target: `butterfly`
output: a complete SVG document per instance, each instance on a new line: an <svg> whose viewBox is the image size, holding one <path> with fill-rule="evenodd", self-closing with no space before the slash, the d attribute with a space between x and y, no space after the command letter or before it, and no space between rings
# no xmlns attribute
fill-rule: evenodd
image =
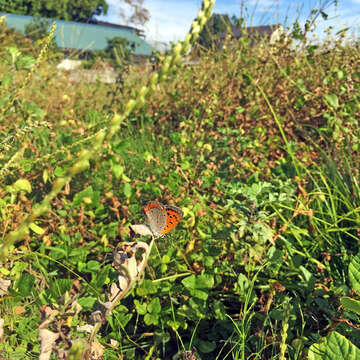
<svg viewBox="0 0 360 360"><path fill-rule="evenodd" d="M179 223L183 216L183 212L178 208L174 206L161 204L155 201L151 201L146 204L143 210L144 210L145 216L148 223L151 231L154 236L159 237L163 237L173 229Z"/></svg>

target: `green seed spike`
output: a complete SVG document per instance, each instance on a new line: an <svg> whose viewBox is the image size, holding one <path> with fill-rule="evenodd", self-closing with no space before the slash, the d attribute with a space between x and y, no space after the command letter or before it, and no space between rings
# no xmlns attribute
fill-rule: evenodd
<svg viewBox="0 0 360 360"><path fill-rule="evenodd" d="M165 79L168 74L176 65L187 52L197 39L202 28L210 17L215 0L203 0L201 9L198 14L197 18L193 23L190 31L183 42L179 42L165 59L163 65L156 74L151 77L146 85L140 89L136 98L128 101L121 115L116 113L111 120L109 126L102 129L90 137L94 140L89 145L88 150L82 151L78 154L75 163L66 172L63 177L59 177L53 184L52 189L39 204L34 205L28 216L26 216L18 228L7 235L0 247L0 259L5 258L10 247L14 244L22 240L29 232L29 226L36 218L49 211L51 207L51 202L60 192L67 182L71 181L73 177L88 167L90 158L95 158L102 148L105 140L110 141L112 137L119 129L123 122L135 108L143 105L146 101L146 97ZM24 88L44 55L45 55L56 28L56 24L54 23L44 46L40 53L36 64L28 75L22 88ZM0 115L3 115L8 109L9 104L5 109L0 110ZM18 91L14 96L13 100L17 97ZM82 141L89 140L87 138Z"/></svg>

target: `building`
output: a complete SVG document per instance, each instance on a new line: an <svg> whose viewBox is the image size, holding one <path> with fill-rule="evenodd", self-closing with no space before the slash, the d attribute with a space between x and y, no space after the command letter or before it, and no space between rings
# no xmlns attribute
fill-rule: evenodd
<svg viewBox="0 0 360 360"><path fill-rule="evenodd" d="M238 27L231 27L231 35L230 39L238 39L242 37L247 37L251 39L251 44L255 43L261 39L267 38L271 44L276 43L274 42L280 41L281 36L286 36L284 28L282 26L277 24L278 25L269 25L246 27L242 28ZM221 49L229 33L225 31L219 35L220 41L220 47Z"/></svg>
<svg viewBox="0 0 360 360"><path fill-rule="evenodd" d="M57 26L54 39L58 47L68 52L76 50L79 51L85 51L104 50L107 45L107 39L111 39L115 37L120 37L124 38L128 41L134 55L135 59L145 57L151 56L153 49L144 39L141 30L126 26L94 21L90 23L58 20L55 20ZM25 26L35 19L34 17L20 15L0 13L0 17L5 15L5 21L8 26L21 31L24 35ZM51 19L44 19L51 22Z"/></svg>

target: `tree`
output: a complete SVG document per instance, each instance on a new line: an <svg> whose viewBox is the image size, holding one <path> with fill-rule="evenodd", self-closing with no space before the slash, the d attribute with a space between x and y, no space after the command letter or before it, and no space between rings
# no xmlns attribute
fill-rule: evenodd
<svg viewBox="0 0 360 360"><path fill-rule="evenodd" d="M130 23L136 25L143 25L150 19L150 15L148 10L144 7L144 0L120 0L121 2L126 4L126 7L122 6L120 13L120 15L125 22ZM128 10L130 10L131 14L127 15L125 10L127 6Z"/></svg>
<svg viewBox="0 0 360 360"><path fill-rule="evenodd" d="M25 25L25 29L24 32L26 37L32 39L33 41L37 41L38 40L43 39L48 36L49 30L51 26L51 22L48 20L44 19L34 18L31 22ZM54 37L53 39L52 38L53 42L55 45Z"/></svg>
<svg viewBox="0 0 360 360"><path fill-rule="evenodd" d="M245 19L241 17L239 19L234 13L231 17L231 23L233 27L237 27L239 28L243 27L245 23Z"/></svg>
<svg viewBox="0 0 360 360"><path fill-rule="evenodd" d="M198 42L201 46L208 48L214 45L217 46L219 40L219 35L228 29L228 27L231 27L231 22L228 14L220 14L214 13L206 24L202 30L199 35Z"/></svg>
<svg viewBox="0 0 360 360"><path fill-rule="evenodd" d="M131 56L131 53L135 51L135 47L136 45L132 43L131 45L127 39L120 37L115 37L111 39L107 39L108 44L105 50L105 54L106 54L108 58L112 59L115 63L112 65L116 65L116 63L120 64L124 61L129 61Z"/></svg>
<svg viewBox="0 0 360 360"><path fill-rule="evenodd" d="M107 14L108 6L106 0L0 0L0 12L13 13L13 14L28 15L40 17L46 17L54 19L69 20L77 21L80 20L87 20L97 15ZM125 22L137 25L144 25L150 18L149 12L144 6L144 0L118 0L121 4L120 16Z"/></svg>
<svg viewBox="0 0 360 360"><path fill-rule="evenodd" d="M0 0L0 11L3 12L41 17L46 17L54 19L70 20L77 21L81 19L88 19L95 15L107 14L108 6L105 0L29 0Z"/></svg>

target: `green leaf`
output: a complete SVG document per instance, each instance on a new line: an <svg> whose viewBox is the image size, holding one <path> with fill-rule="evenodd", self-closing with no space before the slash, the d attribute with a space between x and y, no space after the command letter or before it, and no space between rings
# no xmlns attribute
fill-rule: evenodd
<svg viewBox="0 0 360 360"><path fill-rule="evenodd" d="M112 164L112 169L111 169L116 179L119 179L123 173L124 171L124 167L122 165L118 164L114 164L113 166Z"/></svg>
<svg viewBox="0 0 360 360"><path fill-rule="evenodd" d="M339 105L339 101L337 96L334 94L325 94L324 97L326 101L329 105L335 109L337 109Z"/></svg>
<svg viewBox="0 0 360 360"><path fill-rule="evenodd" d="M158 289L158 285L151 280L145 278L139 287L137 287L136 292L138 296L143 296L157 293Z"/></svg>
<svg viewBox="0 0 360 360"><path fill-rule="evenodd" d="M100 268L100 264L99 262L94 260L90 260L87 264L87 270L91 272L97 272Z"/></svg>
<svg viewBox="0 0 360 360"><path fill-rule="evenodd" d="M93 307L97 299L93 297L80 297L78 301L79 305L81 305L84 309L85 310L89 310L93 309Z"/></svg>
<svg viewBox="0 0 360 360"><path fill-rule="evenodd" d="M360 301L347 297L346 298L345 296L340 298L341 305L346 309L354 312L360 315Z"/></svg>
<svg viewBox="0 0 360 360"><path fill-rule="evenodd" d="M10 86L13 80L13 76L8 74L6 74L2 76L1 81L1 85L5 87L6 87Z"/></svg>
<svg viewBox="0 0 360 360"><path fill-rule="evenodd" d="M161 260L162 265L163 264L167 264L169 263L171 259L170 258L166 253L165 256L164 254Z"/></svg>
<svg viewBox="0 0 360 360"><path fill-rule="evenodd" d="M127 198L129 199L132 195L132 188L130 183L125 183L124 186L124 193L126 197Z"/></svg>
<svg viewBox="0 0 360 360"><path fill-rule="evenodd" d="M15 276L20 274L27 268L28 264L24 262L16 262L10 272L11 276Z"/></svg>
<svg viewBox="0 0 360 360"><path fill-rule="evenodd" d="M21 68L24 69L29 69L34 66L34 65L36 61L33 57L29 56L23 56L21 59Z"/></svg>
<svg viewBox="0 0 360 360"><path fill-rule="evenodd" d="M150 325L155 324L156 318L154 318L151 314L147 313L144 317L144 320L145 324L149 326Z"/></svg>
<svg viewBox="0 0 360 360"><path fill-rule="evenodd" d="M161 307L159 298L154 298L147 307L148 312L153 314L155 315L160 313L161 311Z"/></svg>
<svg viewBox="0 0 360 360"><path fill-rule="evenodd" d="M0 274L5 275L3 276L8 276L10 275L10 271L7 269L3 267L0 267Z"/></svg>
<svg viewBox="0 0 360 360"><path fill-rule="evenodd" d="M31 186L30 182L26 179L19 179L13 184L13 188L17 191L25 191L29 193L31 192Z"/></svg>
<svg viewBox="0 0 360 360"><path fill-rule="evenodd" d="M119 329L123 329L126 325L131 319L133 316L132 314L128 313L125 312L125 310L127 311L127 309L125 309L124 308L124 312L121 312L115 315L116 321L116 322L119 326Z"/></svg>
<svg viewBox="0 0 360 360"><path fill-rule="evenodd" d="M125 172L122 176L122 180L126 182L131 182L131 180L127 175L126 177Z"/></svg>
<svg viewBox="0 0 360 360"><path fill-rule="evenodd" d="M200 341L199 344L199 350L203 353L210 353L214 351L216 347L216 343L214 342L204 341Z"/></svg>
<svg viewBox="0 0 360 360"><path fill-rule="evenodd" d="M147 162L149 162L153 160L154 159L152 155L152 154L147 151L145 151L143 155L144 160Z"/></svg>
<svg viewBox="0 0 360 360"><path fill-rule="evenodd" d="M0 107L2 107L6 105L9 101L10 99L9 95L7 95L5 96L0 98Z"/></svg>
<svg viewBox="0 0 360 360"><path fill-rule="evenodd" d="M276 309L270 312L270 314L271 318L275 320L282 321L285 319L285 314L283 309Z"/></svg>
<svg viewBox="0 0 360 360"><path fill-rule="evenodd" d="M354 345L346 338L342 335L335 331L327 337L322 339L317 343L312 345L309 350L308 356L310 360L340 360L338 359L355 360L360 359L360 350Z"/></svg>
<svg viewBox="0 0 360 360"><path fill-rule="evenodd" d="M100 195L98 191L94 191L92 187L93 186L88 186L88 187L76 194L72 202L74 206L78 206L82 203L85 203L87 206L96 207L99 205L100 201Z"/></svg>
<svg viewBox="0 0 360 360"><path fill-rule="evenodd" d="M304 80L300 78L298 80L297 78L296 84L299 90L303 93L305 93L307 90L305 85L304 84Z"/></svg>
<svg viewBox="0 0 360 360"><path fill-rule="evenodd" d="M57 177L60 177L64 175L65 173L65 169L61 168L63 167L57 166L59 167L56 167L53 174Z"/></svg>
<svg viewBox="0 0 360 360"><path fill-rule="evenodd" d="M208 274L203 274L198 276L192 275L187 277L182 280L182 284L189 290L202 289L211 289L214 285L214 279L212 275Z"/></svg>
<svg viewBox="0 0 360 360"><path fill-rule="evenodd" d="M213 257L209 256L205 256L204 261L204 263L205 267L209 268L213 267L215 260Z"/></svg>
<svg viewBox="0 0 360 360"><path fill-rule="evenodd" d="M315 279L313 274L303 266L300 266L299 269L301 272L305 281L306 282L308 287L311 288L313 287L315 283Z"/></svg>
<svg viewBox="0 0 360 360"><path fill-rule="evenodd" d="M191 289L190 293L193 297L198 298L198 299L206 301L209 295L208 293L202 290L196 289L192 290Z"/></svg>
<svg viewBox="0 0 360 360"><path fill-rule="evenodd" d="M73 284L73 280L71 279L55 279L51 285L50 286L50 290L51 294L55 300L62 296L68 291L72 288Z"/></svg>
<svg viewBox="0 0 360 360"><path fill-rule="evenodd" d="M192 290L196 288L196 279L195 275L192 275L185 278L181 281L184 286L189 290Z"/></svg>
<svg viewBox="0 0 360 360"><path fill-rule="evenodd" d="M99 288L106 284L109 276L110 266L106 266L100 271L96 273L94 284L97 288Z"/></svg>
<svg viewBox="0 0 360 360"><path fill-rule="evenodd" d="M69 259L73 264L77 264L82 261L85 261L88 254L88 249L79 247L77 248L73 248L68 255ZM86 268L87 270L87 267Z"/></svg>
<svg viewBox="0 0 360 360"><path fill-rule="evenodd" d="M21 55L21 51L19 50L15 47L8 46L4 48L7 50L14 60Z"/></svg>
<svg viewBox="0 0 360 360"><path fill-rule="evenodd" d="M271 263L276 264L281 264L283 261L284 256L283 252L275 248L275 246L273 246L269 248L268 253L268 258Z"/></svg>
<svg viewBox="0 0 360 360"><path fill-rule="evenodd" d="M136 310L139 315L145 315L147 312L147 304L146 302L142 303L140 303L140 301L136 299L135 298L134 302Z"/></svg>
<svg viewBox="0 0 360 360"><path fill-rule="evenodd" d="M65 210L58 209L56 212L62 217L64 217L64 218L68 215L69 215L67 211Z"/></svg>
<svg viewBox="0 0 360 360"><path fill-rule="evenodd" d="M167 325L173 329L174 330L176 330L183 324L179 321L168 320L167 323Z"/></svg>
<svg viewBox="0 0 360 360"><path fill-rule="evenodd" d="M16 287L19 293L23 296L28 296L30 295L35 281L35 277L27 272L26 272L22 274L20 278L17 282Z"/></svg>
<svg viewBox="0 0 360 360"><path fill-rule="evenodd" d="M212 275L208 274L202 274L197 277L196 286L199 289L210 289L214 287L214 279Z"/></svg>
<svg viewBox="0 0 360 360"><path fill-rule="evenodd" d="M360 293L360 254L359 252L352 260L349 265L349 270L348 268L350 284L357 293Z"/></svg>
<svg viewBox="0 0 360 360"><path fill-rule="evenodd" d="M41 235L45 233L45 230L34 223L30 223L29 228L30 226L30 229L36 233L36 234Z"/></svg>

